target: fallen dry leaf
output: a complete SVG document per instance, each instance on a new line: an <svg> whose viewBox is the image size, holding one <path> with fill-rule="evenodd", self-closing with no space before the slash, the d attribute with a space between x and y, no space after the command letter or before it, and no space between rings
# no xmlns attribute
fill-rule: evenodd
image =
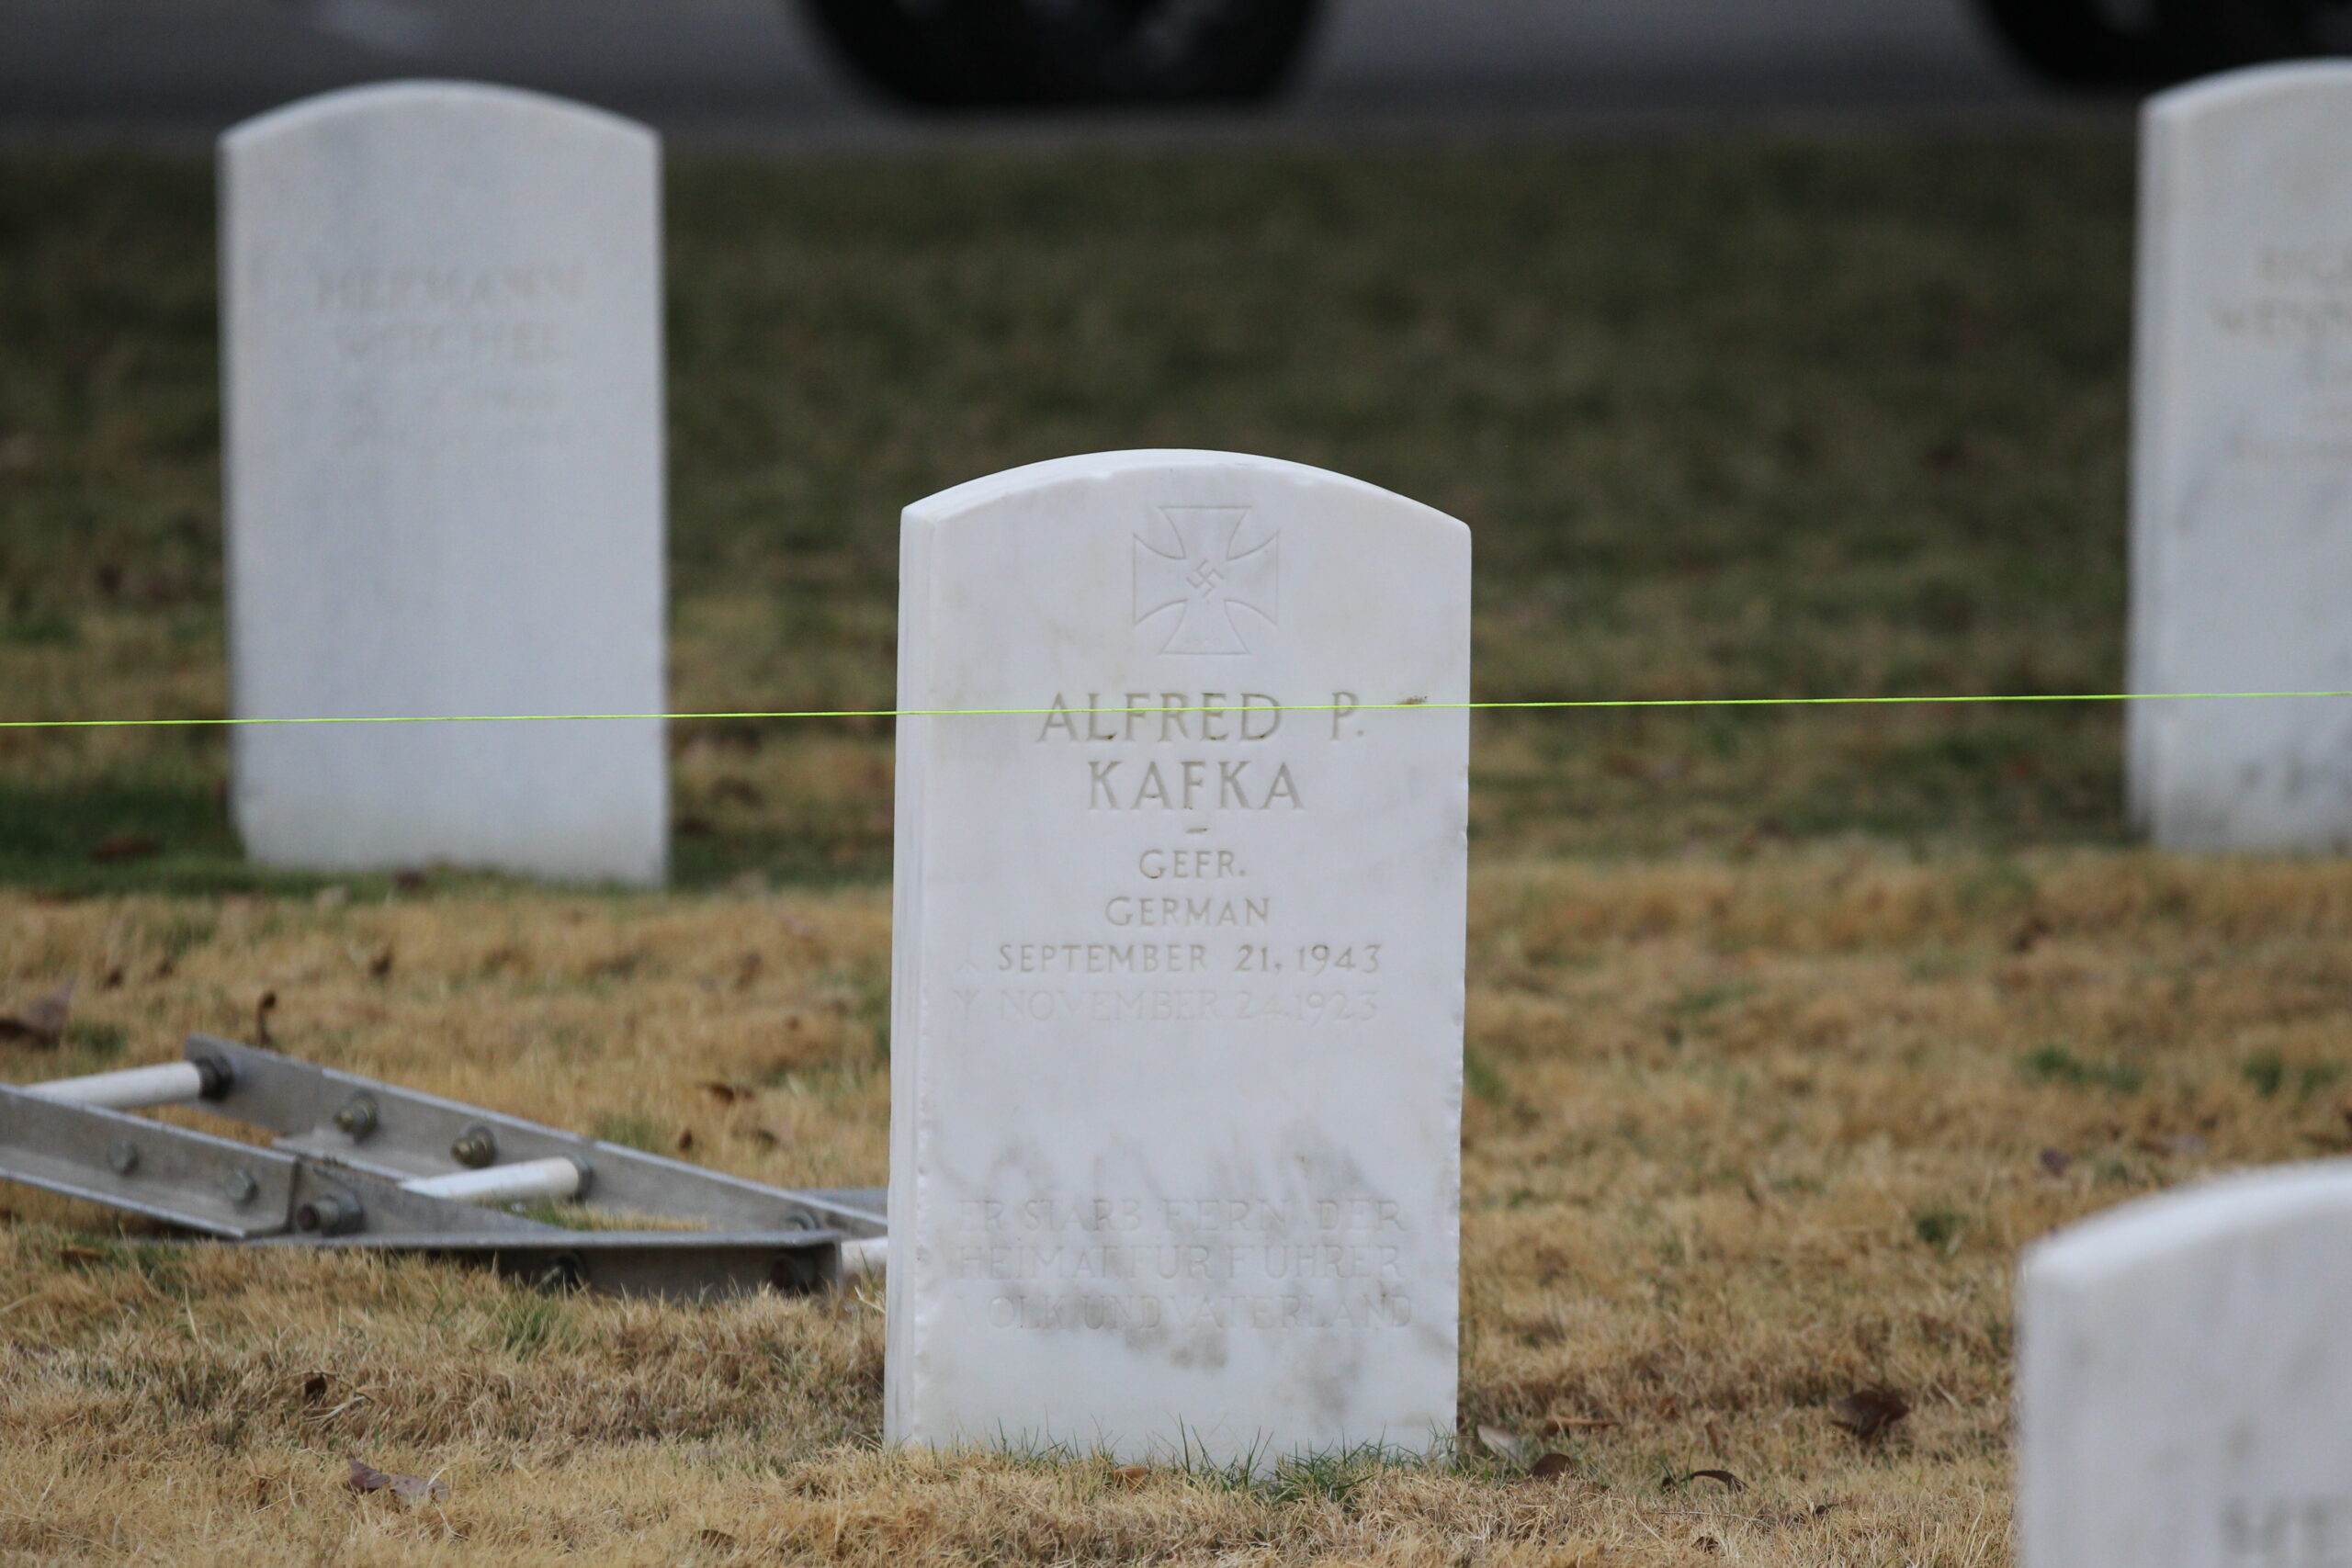
<svg viewBox="0 0 2352 1568"><path fill-rule="evenodd" d="M394 950L388 945L371 959L368 966L369 978L379 981L387 979L392 972L394 962Z"/></svg>
<svg viewBox="0 0 2352 1568"><path fill-rule="evenodd" d="M54 990L28 1003L13 1015L0 1015L0 1040L25 1040L42 1046L56 1046L64 1033L70 1020L75 981L69 979Z"/></svg>
<svg viewBox="0 0 2352 1568"><path fill-rule="evenodd" d="M1679 1476L1669 1475L1665 1482L1666 1489L1674 1490L1693 1481L1703 1479L1714 1481L1734 1493L1744 1492L1747 1484L1733 1472L1719 1469L1698 1469Z"/></svg>
<svg viewBox="0 0 2352 1568"><path fill-rule="evenodd" d="M1573 1463L1566 1455L1555 1452L1549 1452L1537 1459L1528 1471L1528 1479L1537 1481L1555 1479L1572 1474Z"/></svg>
<svg viewBox="0 0 2352 1568"><path fill-rule="evenodd" d="M1541 1429L1546 1436L1559 1436L1576 1432L1599 1430L1611 1428L1618 1424L1613 1418L1559 1416L1547 1419Z"/></svg>
<svg viewBox="0 0 2352 1568"><path fill-rule="evenodd" d="M1512 1464L1526 1464L1528 1458L1527 1445L1521 1439L1498 1427L1482 1424L1476 1429L1476 1436L1483 1446L1494 1456Z"/></svg>
<svg viewBox="0 0 2352 1568"><path fill-rule="evenodd" d="M346 1484L353 1490L363 1493L388 1491L411 1504L444 1500L450 1495L449 1485L436 1479L379 1471L356 1457L349 1460L350 1471Z"/></svg>
<svg viewBox="0 0 2352 1568"><path fill-rule="evenodd" d="M716 1104L730 1105L749 1097L750 1091L741 1086L722 1080L703 1080L698 1086Z"/></svg>
<svg viewBox="0 0 2352 1568"><path fill-rule="evenodd" d="M2139 1145L2146 1153L2175 1156L2195 1156L2206 1152L2208 1145L2205 1138L2193 1132L2159 1137L2153 1137L2142 1140Z"/></svg>
<svg viewBox="0 0 2352 1568"><path fill-rule="evenodd" d="M1131 1489L1139 1487L1148 1479L1149 1473L1148 1468L1141 1465L1130 1465L1114 1469L1111 1473L1112 1480L1122 1486Z"/></svg>
<svg viewBox="0 0 2352 1568"><path fill-rule="evenodd" d="M1861 1389L1841 1400L1833 1407L1832 1421L1864 1443L1876 1442L1910 1413L1910 1405L1898 1393L1883 1388Z"/></svg>
<svg viewBox="0 0 2352 1568"><path fill-rule="evenodd" d="M98 841L90 852L90 860L102 863L114 863L151 858L161 852L163 846L160 840L150 835L126 832L111 835Z"/></svg>
<svg viewBox="0 0 2352 1568"><path fill-rule="evenodd" d="M705 1528L697 1531L695 1539L698 1544L719 1550L729 1550L737 1546L737 1538L729 1532L714 1529Z"/></svg>

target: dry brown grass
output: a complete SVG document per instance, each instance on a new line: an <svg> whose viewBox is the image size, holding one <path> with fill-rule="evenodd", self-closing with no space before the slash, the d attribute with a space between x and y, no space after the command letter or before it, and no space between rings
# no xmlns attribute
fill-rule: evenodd
<svg viewBox="0 0 2352 1568"><path fill-rule="evenodd" d="M13 1560L274 1563L469 1560L1194 1562L2006 1563L2010 1272L2025 1241L2132 1195L2230 1166L2307 1156L2348 1144L2340 1043L2352 1018L2352 866L2186 862L2096 850L1922 860L1879 849L1817 846L1678 862L1488 865L1475 878L1465 1207L1464 1421L1569 1456L1568 1477L1535 1483L1483 1456L1433 1468L1337 1459L1256 1485L1170 1472L1124 1479L1087 1456L919 1456L878 1451L879 1303L864 1298L688 1308L546 1296L432 1263L255 1254L157 1244L99 1211L12 1189L0 1255L0 1553ZM0 1047L0 1071L19 1079L166 1055L187 1029L244 1032L266 988L281 1043L307 1056L663 1147L775 1182L873 1183L884 1177L887 902L880 891L616 898L463 887L371 900L0 897L0 991L17 998L77 976L81 1021L60 1053ZM415 1507L344 1489L347 1456L449 1482L449 1500ZM1837 1402L1869 1385L1903 1393L1914 1412L1874 1445L1837 1426Z"/></svg>

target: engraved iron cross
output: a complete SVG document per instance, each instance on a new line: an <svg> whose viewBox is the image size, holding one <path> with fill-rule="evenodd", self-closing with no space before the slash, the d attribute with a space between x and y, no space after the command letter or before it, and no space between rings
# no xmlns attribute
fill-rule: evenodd
<svg viewBox="0 0 2352 1568"><path fill-rule="evenodd" d="M1236 610L1247 609L1273 626L1278 604L1278 536L1272 535L1246 550L1236 546L1250 513L1247 507L1159 508L1178 546L1174 554L1160 548L1143 534L1136 535L1134 555L1134 621L1138 626L1176 609L1162 652L1182 654L1249 654Z"/></svg>

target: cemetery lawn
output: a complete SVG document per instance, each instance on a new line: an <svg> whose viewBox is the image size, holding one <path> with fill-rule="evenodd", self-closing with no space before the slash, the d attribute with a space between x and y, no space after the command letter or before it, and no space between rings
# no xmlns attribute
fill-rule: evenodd
<svg viewBox="0 0 2352 1568"><path fill-rule="evenodd" d="M2114 692L2122 676L2124 406L2132 182L2129 136L2096 125L2027 133L1712 139L1428 150L1185 148L673 160L668 186L673 700L684 711L887 708L892 700L897 511L912 499L1013 464L1114 446L1217 446L1285 457L1364 478L1464 518L1476 538L1476 693L1488 701ZM0 152L0 717L51 719L214 716L225 712L212 177L204 161ZM1480 854L1636 855L1852 832L1925 845L2116 842L2122 835L2115 706L1494 715L1478 726L1473 818ZM284 887L240 865L220 798L227 750L219 731L0 731L0 882L59 890ZM677 728L677 863L685 884L874 882L888 873L888 725L730 723Z"/></svg>
<svg viewBox="0 0 2352 1568"><path fill-rule="evenodd" d="M1727 860L1488 864L1474 873L1471 917L1462 1453L1427 1465L1338 1455L1259 1482L1164 1464L1125 1476L1087 1454L923 1458L878 1451L882 1350L876 1296L677 1307L542 1294L447 1266L175 1245L66 1200L10 1189L0 1235L0 1558L235 1565L496 1559L543 1562L1685 1563L1976 1565L2007 1563L2011 1274L2021 1246L2060 1224L2198 1175L2351 1147L2352 878L2340 864L2196 863L2093 849L1919 858L1865 846L1797 846ZM263 992L283 1049L782 1183L879 1183L886 1174L888 896L878 887L625 897L430 887L363 898L0 896L0 982L11 995L78 976L77 1020L58 1049L0 1044L0 1073L18 1080L164 1057L187 1029L250 1034ZM415 1507L345 1490L348 1459L447 1483L447 1499ZM1862 1438L1882 1389L1909 1413ZM1549 1452L1562 1475L1522 1479Z"/></svg>
<svg viewBox="0 0 2352 1568"><path fill-rule="evenodd" d="M688 1308L541 1295L436 1265L181 1247L88 1207L9 1189L0 1235L0 1559L185 1562L690 1561L2004 1564L2011 1277L2019 1247L2054 1225L2196 1175L2352 1145L2340 1047L2352 1015L2352 876L2340 864L2166 860L2126 846L2113 706L2051 705L1484 716L1475 737L1462 1447L1442 1464L1338 1455L1255 1482L1162 1465L1124 1476L1087 1455L926 1458L879 1453L880 1310L872 1296ZM1349 471L1464 516L1477 548L1477 692L1487 699L2101 693L2120 682L2132 146L2120 127L1958 135L1666 139L1544 147L1040 150L673 162L670 195L673 697L686 710L888 705L898 506L945 485L1023 461L1115 446L1237 446ZM193 1028L253 1036L262 996L283 1049L784 1183L878 1184L885 1163L889 738L886 723L681 725L675 734L678 892L557 893L445 873L332 880L245 869L222 814L217 730L0 731L0 1011L74 979L75 1021L58 1047L0 1041L12 1082L167 1057ZM156 717L223 712L210 170L200 160L0 152L0 718ZM447 1498L413 1506L345 1490L347 1459L447 1482Z"/></svg>

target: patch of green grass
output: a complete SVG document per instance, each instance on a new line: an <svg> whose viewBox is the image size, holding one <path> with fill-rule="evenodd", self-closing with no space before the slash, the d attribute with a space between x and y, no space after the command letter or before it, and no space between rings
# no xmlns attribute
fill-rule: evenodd
<svg viewBox="0 0 2352 1568"><path fill-rule="evenodd" d="M72 647L78 640L79 624L70 617L50 611L0 617L0 643L24 648Z"/></svg>
<svg viewBox="0 0 2352 1568"><path fill-rule="evenodd" d="M20 782L0 773L0 880L37 882L75 891L108 891L140 886L193 890L228 885L253 886L256 879L243 864L235 839L208 785L194 778L120 776L53 784Z"/></svg>
<svg viewBox="0 0 2352 1568"><path fill-rule="evenodd" d="M2063 1043L2050 1043L2036 1048L2020 1058L2019 1068L2030 1080L2075 1088L2100 1088L2120 1096L2135 1093L2145 1085L2145 1071L2135 1064L2122 1061L2100 1062L2086 1060Z"/></svg>
<svg viewBox="0 0 2352 1568"><path fill-rule="evenodd" d="M2326 1060L2294 1063L2275 1050L2265 1049L2250 1055L2240 1064L2240 1076L2263 1100L2274 1099L2291 1085L2297 1100L2304 1100L2333 1086L2343 1076L2344 1067L2341 1062Z"/></svg>
<svg viewBox="0 0 2352 1568"><path fill-rule="evenodd" d="M559 1296L519 1288L495 1300L491 1312L493 1338L498 1348L517 1358L528 1359L552 1346L567 1345L573 1330L568 1302Z"/></svg>
<svg viewBox="0 0 2352 1568"><path fill-rule="evenodd" d="M1936 1206L1921 1210L1913 1215L1913 1231L1922 1245L1941 1256L1950 1257L1956 1248L1966 1227L1965 1216L1948 1207Z"/></svg>
<svg viewBox="0 0 2352 1568"><path fill-rule="evenodd" d="M50 1260L61 1269L95 1273L134 1272L161 1295L171 1296L186 1294L185 1255L176 1245L85 1233L64 1233L57 1235L49 1250Z"/></svg>
<svg viewBox="0 0 2352 1568"><path fill-rule="evenodd" d="M2275 1098L2287 1079L2287 1065L2283 1057L2275 1051L2257 1052L2241 1064L2240 1074L2262 1099Z"/></svg>
<svg viewBox="0 0 2352 1568"><path fill-rule="evenodd" d="M1750 983L1734 983L1698 987L1684 991L1668 1003L1666 1010L1671 1017L1687 1020L1701 1018L1721 1008L1736 1003L1756 994L1759 987Z"/></svg>
<svg viewBox="0 0 2352 1568"><path fill-rule="evenodd" d="M1508 1082L1485 1052L1474 1043L1465 1044L1464 1055L1464 1081L1466 1091L1476 1099L1496 1104L1503 1103L1509 1097Z"/></svg>
<svg viewBox="0 0 2352 1568"><path fill-rule="evenodd" d="M592 1125L591 1135L597 1140L650 1153L669 1153L662 1126L651 1117L640 1112L616 1112L600 1114Z"/></svg>
<svg viewBox="0 0 2352 1568"><path fill-rule="evenodd" d="M1345 1506L1358 1491L1387 1472L1398 1469L1434 1471L1459 1468L1451 1447L1429 1455L1375 1443L1322 1451L1278 1454L1256 1448L1227 1461L1210 1459L1193 1448L1188 1438L1173 1468L1193 1484L1211 1490L1244 1493L1278 1505L1327 1503Z"/></svg>
<svg viewBox="0 0 2352 1568"><path fill-rule="evenodd" d="M128 1044L129 1032L120 1025L75 1020L69 1024L62 1042L63 1047L78 1060L96 1064L110 1062L120 1055Z"/></svg>

